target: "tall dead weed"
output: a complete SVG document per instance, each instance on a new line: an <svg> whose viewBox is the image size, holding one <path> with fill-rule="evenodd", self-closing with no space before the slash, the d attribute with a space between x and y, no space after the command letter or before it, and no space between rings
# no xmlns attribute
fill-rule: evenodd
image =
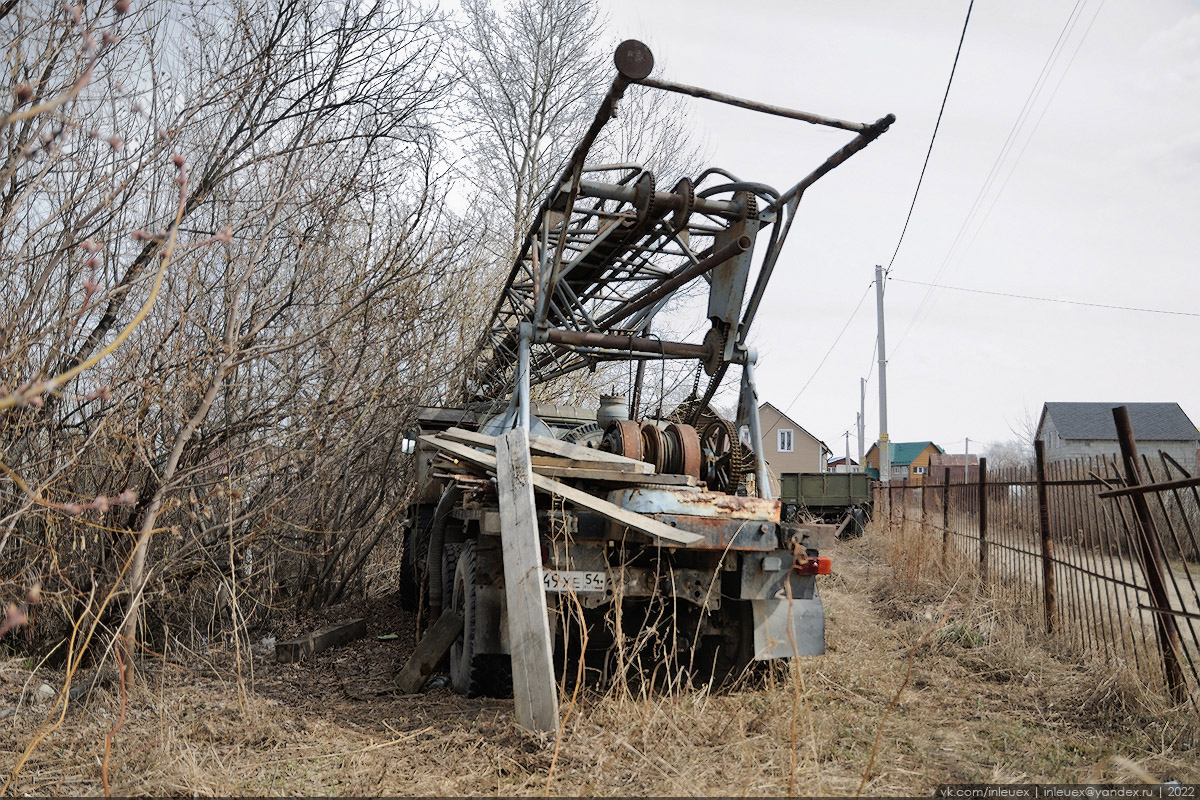
<svg viewBox="0 0 1200 800"><path fill-rule="evenodd" d="M564 723L560 740L519 730L508 701L464 699L439 689L420 696L328 699L293 708L251 686L240 701L237 681L167 664L150 667L127 699L127 720L113 741L109 767L111 790L116 795L142 794L695 795L924 795L941 782L1026 781L1062 782L1163 780L1200 781L1195 750L1197 723L1186 709L1168 709L1134 672L1076 658L1043 637L1028 608L990 596L966 563L940 563L940 536L875 527L864 538L834 547L835 573L824 581L828 653L776 667L765 677L723 693L702 689L581 691L563 697ZM118 693L101 689L87 704L73 704L66 723L37 748L15 789L18 793L101 794L99 756L119 713ZM45 710L27 688L56 677L11 660L0 664L0 710L26 693L17 713L0 720L0 772L7 772ZM316 659L290 671L260 661L256 673L277 680L337 681L332 659Z"/></svg>

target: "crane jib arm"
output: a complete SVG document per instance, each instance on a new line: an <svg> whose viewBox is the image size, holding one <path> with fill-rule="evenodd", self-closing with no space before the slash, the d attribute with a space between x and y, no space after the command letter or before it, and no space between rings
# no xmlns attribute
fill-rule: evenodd
<svg viewBox="0 0 1200 800"><path fill-rule="evenodd" d="M805 189L888 130L895 117L888 115L872 123L856 123L788 109L649 77L654 58L646 45L631 39L618 46L614 59L618 71L590 126L551 192L542 200L479 344L480 357L465 390L464 400L501 400L515 393L527 364L527 386L545 382L608 359L696 358L713 378L707 396L711 396L729 364L747 361L746 337ZM669 188L657 186L653 174L634 164L588 166L587 155L630 83L661 91L680 93L755 111L852 132L856 136L782 194L766 184L744 181L717 167L705 170L695 180L683 178ZM653 317L683 288L701 277L708 282L707 315L711 326L699 343L661 341L648 335ZM747 292L755 263L759 272L748 299ZM762 233L768 233L764 246L754 246Z"/></svg>

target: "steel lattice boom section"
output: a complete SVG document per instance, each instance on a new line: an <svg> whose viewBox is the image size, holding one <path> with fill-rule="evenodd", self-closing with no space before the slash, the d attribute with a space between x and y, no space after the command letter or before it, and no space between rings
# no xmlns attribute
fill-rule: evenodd
<svg viewBox="0 0 1200 800"><path fill-rule="evenodd" d="M517 356L519 323L541 319L545 329L564 332L566 341L535 343L530 380L535 384L587 366L593 359L613 356L614 343L594 340L590 343L569 334L638 334L666 299L655 292L683 269L711 258L714 240L727 231L729 221L745 217L747 203L697 200L687 180L679 183L677 193L654 192L653 176L635 166L607 172L619 175L617 182L583 180L570 215L565 212L570 187L561 187L547 210L542 214L536 231L509 281L488 330L478 385L484 395L498 396L511 390ZM703 347L697 344L693 353L659 353L668 357L698 357ZM561 242L563 254L555 275L549 275ZM696 200L710 213L691 213ZM628 347L618 357L629 358ZM660 343L652 343L657 354Z"/></svg>
<svg viewBox="0 0 1200 800"><path fill-rule="evenodd" d="M699 358L711 376L725 364L743 359L746 335L805 188L883 133L894 119L890 115L871 124L853 123L777 108L648 78L653 59L645 45L632 41L621 44L616 55L618 73L594 120L559 181L541 205L480 342L480 357L464 399L500 399L508 396L517 382L523 336L529 349L529 386L545 382L604 360L648 358ZM586 154L629 83L642 81L653 88L690 94L770 113L857 132L857 136L792 188L782 194L763 184L744 182L720 169L708 169L694 180L683 178L668 191L659 190L651 173L634 164L585 166ZM683 286L703 276L709 283L708 313L712 326L702 343L666 342L647 337L653 317ZM758 279L747 304L746 293L757 234L770 233L761 257Z"/></svg>

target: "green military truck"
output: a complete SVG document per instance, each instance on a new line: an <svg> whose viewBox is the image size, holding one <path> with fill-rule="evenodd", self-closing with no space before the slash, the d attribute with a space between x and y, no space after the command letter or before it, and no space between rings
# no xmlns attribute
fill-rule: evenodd
<svg viewBox="0 0 1200 800"><path fill-rule="evenodd" d="M792 520L806 518L837 525L839 537L860 536L872 513L872 500L871 477L864 473L824 473L785 473L780 476L780 497L784 519Z"/></svg>

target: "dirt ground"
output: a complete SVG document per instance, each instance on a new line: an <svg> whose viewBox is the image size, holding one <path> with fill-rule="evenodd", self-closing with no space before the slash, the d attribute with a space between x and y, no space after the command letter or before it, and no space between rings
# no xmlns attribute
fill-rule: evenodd
<svg viewBox="0 0 1200 800"><path fill-rule="evenodd" d="M1196 743L1200 723L1190 708L1167 708L1128 671L1079 661L1048 646L973 587L907 574L896 567L896 555L870 536L834 551L835 574L823 583L829 653L778 669L765 686L726 693L691 691L674 696L634 697L614 691L562 698L562 737L526 734L514 724L511 701L460 698L444 687L408 697L391 693L390 677L413 648L412 619L390 598L335 608L274 633L280 638L357 614L368 617L368 636L295 665L277 665L268 653L215 649L182 665L165 659L144 662L139 683L127 696L124 722L112 738L106 776L113 795L460 795L493 794L607 795L928 795L939 782L1072 782L1166 780L1200 783ZM0 720L0 778L19 770L8 791L20 795L103 794L105 743L120 716L120 689L109 685L60 715L53 696L64 676L12 659L0 662L0 714L16 709Z"/></svg>

